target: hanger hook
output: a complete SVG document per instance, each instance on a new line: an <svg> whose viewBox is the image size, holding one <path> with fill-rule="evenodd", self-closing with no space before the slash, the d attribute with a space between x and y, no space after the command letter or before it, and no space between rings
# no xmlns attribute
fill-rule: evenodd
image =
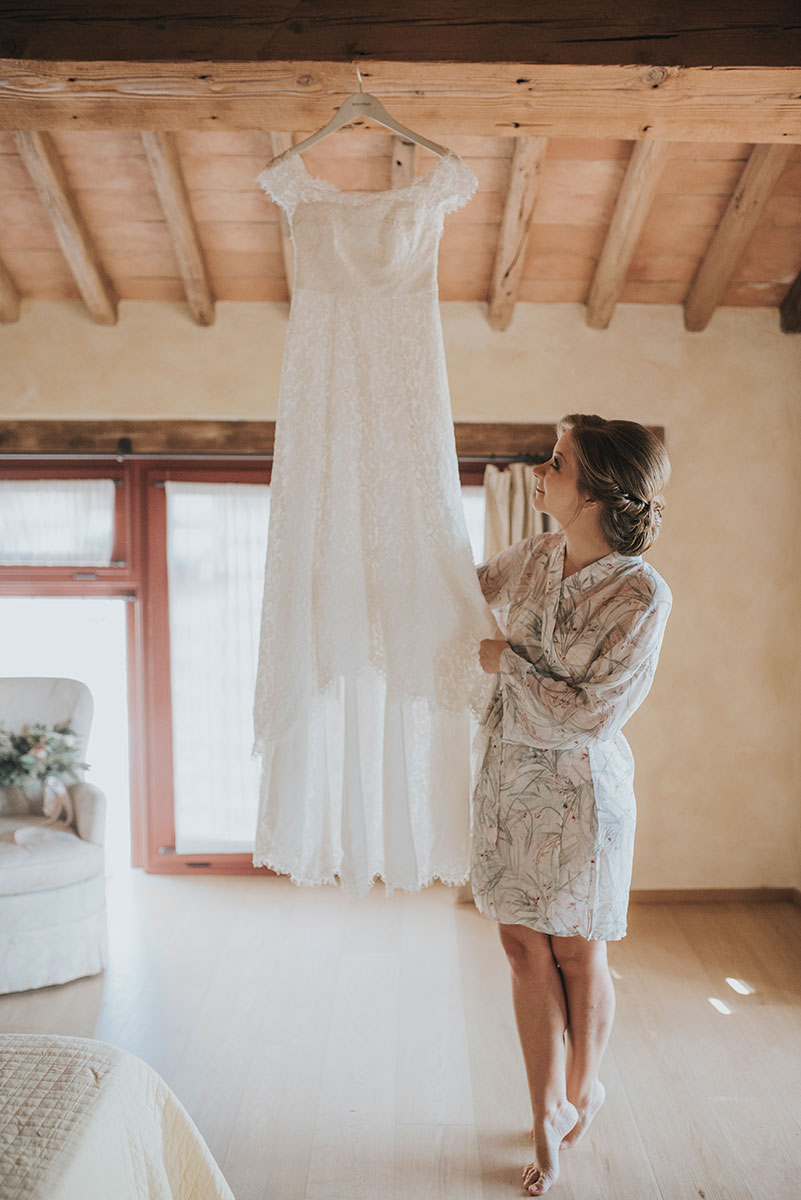
<svg viewBox="0 0 801 1200"><path fill-rule="evenodd" d="M359 86L359 90L363 95L364 91L362 76L359 67L358 62L355 62L354 64L356 71Z"/></svg>

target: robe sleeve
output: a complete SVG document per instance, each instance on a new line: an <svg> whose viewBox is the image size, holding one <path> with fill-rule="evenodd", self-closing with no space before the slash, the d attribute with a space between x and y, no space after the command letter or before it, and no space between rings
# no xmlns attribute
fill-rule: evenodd
<svg viewBox="0 0 801 1200"><path fill-rule="evenodd" d="M667 585L660 581L647 596L630 592L610 605L606 631L599 631L599 651L580 683L551 677L537 670L525 659L509 648L500 655L500 674L504 697L503 738L541 749L574 748L613 738L646 697L652 682L672 599Z"/></svg>
<svg viewBox="0 0 801 1200"><path fill-rule="evenodd" d="M477 567L478 579L485 601L492 610L499 610L509 603L520 578L523 565L531 539L525 539L503 550Z"/></svg>

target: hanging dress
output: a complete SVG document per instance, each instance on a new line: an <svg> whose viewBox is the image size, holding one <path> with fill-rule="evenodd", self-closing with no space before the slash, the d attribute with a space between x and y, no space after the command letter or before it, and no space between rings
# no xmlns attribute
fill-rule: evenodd
<svg viewBox="0 0 801 1200"><path fill-rule="evenodd" d="M485 708L488 686L477 661L478 642L496 629L477 582L462 505L438 304L437 255L444 214L466 204L477 184L471 169L450 152L408 187L376 193L350 193L309 175L299 155L291 153L272 162L257 179L287 214L295 249L295 274L277 416L263 613L254 711L255 751L262 759L260 801L253 863L268 866L302 884L336 883L362 894L380 877L389 889L415 890L437 879L463 883L469 874L469 713Z"/></svg>

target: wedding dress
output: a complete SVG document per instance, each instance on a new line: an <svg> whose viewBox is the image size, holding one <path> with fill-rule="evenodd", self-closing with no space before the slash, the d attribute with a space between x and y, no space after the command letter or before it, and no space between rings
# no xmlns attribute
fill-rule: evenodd
<svg viewBox="0 0 801 1200"><path fill-rule="evenodd" d="M309 174L299 155L290 153L273 161L257 178L265 190L287 213L295 249L295 276L278 405L263 613L254 711L255 751L263 761L254 861L305 884L335 883L360 894L380 877L389 889L416 890L438 878L454 884L466 880L469 869L469 712L483 709L488 690L477 660L478 642L496 629L479 589L463 513L438 305L437 254L444 214L466 204L476 187L475 175L451 152L409 187L374 193L345 192Z"/></svg>

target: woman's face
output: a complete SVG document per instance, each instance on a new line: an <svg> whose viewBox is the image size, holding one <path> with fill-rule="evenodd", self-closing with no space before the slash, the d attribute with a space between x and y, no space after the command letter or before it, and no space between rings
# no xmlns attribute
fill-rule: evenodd
<svg viewBox="0 0 801 1200"><path fill-rule="evenodd" d="M533 502L534 508L553 516L562 528L573 518L581 507L584 499L579 490L578 475L570 431L568 429L557 441L551 459L544 463L532 466L537 486Z"/></svg>

